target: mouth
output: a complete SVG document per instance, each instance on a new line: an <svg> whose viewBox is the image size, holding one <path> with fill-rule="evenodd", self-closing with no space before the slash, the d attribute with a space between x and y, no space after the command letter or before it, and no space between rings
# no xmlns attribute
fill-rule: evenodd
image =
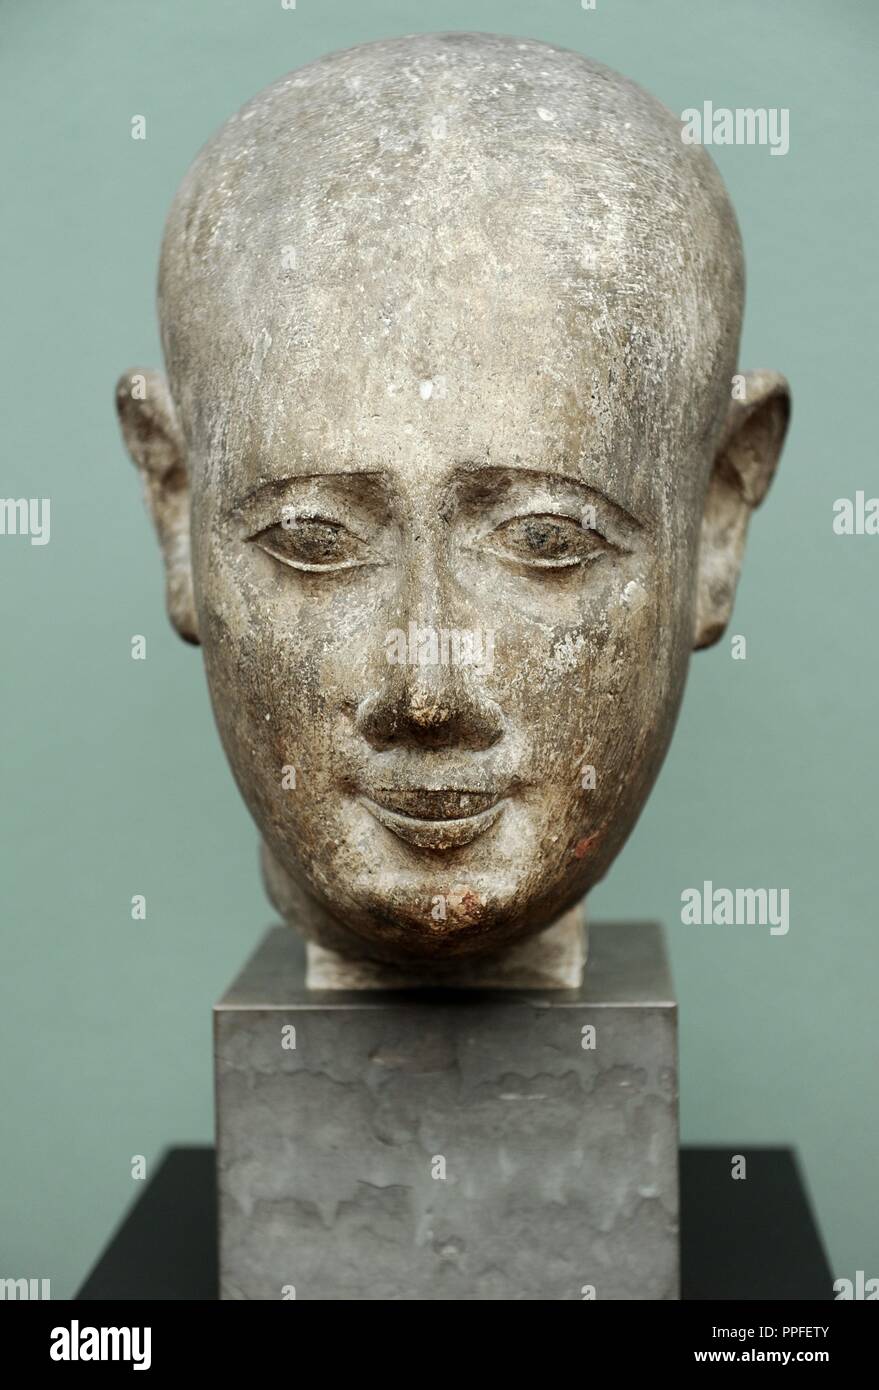
<svg viewBox="0 0 879 1390"><path fill-rule="evenodd" d="M403 840L417 847L435 850L450 850L468 844L491 827L505 808L508 800L494 793L464 791L416 789L412 790L386 789L375 791L375 799L364 795L359 798L362 805L386 828Z"/></svg>

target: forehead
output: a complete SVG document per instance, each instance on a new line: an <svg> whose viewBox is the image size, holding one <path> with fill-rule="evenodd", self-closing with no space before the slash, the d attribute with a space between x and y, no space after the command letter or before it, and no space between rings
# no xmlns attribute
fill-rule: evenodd
<svg viewBox="0 0 879 1390"><path fill-rule="evenodd" d="M168 219L160 295L165 343L174 394L211 477L221 484L341 466L438 467L457 459L592 471L591 482L612 474L629 495L661 488L673 458L712 427L721 384L734 367L741 289L737 233L724 194L702 151L681 144L675 121L638 89L573 55L509 41L462 52L424 44L379 56L372 46L315 65L265 93L230 123L194 166Z"/></svg>
<svg viewBox="0 0 879 1390"><path fill-rule="evenodd" d="M421 295L407 295L395 328L390 298L382 301L390 322L385 335L374 303L339 301L315 305L310 349L289 345L289 320L268 311L258 319L252 337L237 338L209 372L191 359L192 374L209 383L213 409L206 410L194 443L203 450L201 474L205 481L236 493L282 477L361 469L441 484L460 464L523 467L576 476L610 491L634 510L650 498L672 458L672 436L679 447L686 443L686 432L672 429L663 358L650 339L641 351L625 327L568 313L562 302L530 292L522 303L511 294L476 311L477 292L460 279L441 288L435 283Z"/></svg>

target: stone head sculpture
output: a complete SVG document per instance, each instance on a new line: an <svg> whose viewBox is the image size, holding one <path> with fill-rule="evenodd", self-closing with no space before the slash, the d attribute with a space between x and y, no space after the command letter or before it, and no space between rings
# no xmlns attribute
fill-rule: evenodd
<svg viewBox="0 0 879 1390"><path fill-rule="evenodd" d="M512 38L455 33L374 43L317 61L269 87L227 123L198 156L172 204L161 257L159 304L167 376L127 372L116 392L123 433L142 475L166 565L169 617L184 639L201 644L221 742L263 839L265 875L275 902L310 938L335 951L406 966L502 952L554 922L603 876L630 832L659 770L675 723L691 651L716 641L729 619L749 518L772 478L788 418L788 391L782 376L737 369L744 269L737 224L719 176L703 149L681 142L679 120L628 80L576 54Z"/></svg>

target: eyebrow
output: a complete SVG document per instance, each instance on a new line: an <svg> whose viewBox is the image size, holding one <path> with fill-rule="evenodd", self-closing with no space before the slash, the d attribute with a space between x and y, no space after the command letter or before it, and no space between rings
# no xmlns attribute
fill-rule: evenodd
<svg viewBox="0 0 879 1390"><path fill-rule="evenodd" d="M464 465L456 470L454 479L476 479L485 474L504 475L514 479L522 477L542 486L568 487L575 491L600 500L616 511L625 523L640 531L646 529L646 523L625 504L609 494L599 483L588 481L569 472L511 463L510 464Z"/></svg>
<svg viewBox="0 0 879 1390"><path fill-rule="evenodd" d="M454 466L447 484L450 489L463 482L504 477L511 481L522 479L544 487L567 487L589 498L596 498L615 511L623 524L641 532L647 524L626 505L610 495L597 482L590 482L567 471L541 468L514 462L489 464L467 459ZM238 517L260 502L281 497L292 488L301 485L368 478L378 479L385 483L389 482L390 474L387 468L346 466L264 480L250 489L231 506L228 515Z"/></svg>
<svg viewBox="0 0 879 1390"><path fill-rule="evenodd" d="M281 494L292 486L300 483L319 482L337 478L360 477L387 477L387 470L379 468L355 468L326 469L305 474L291 474L271 479L264 479L235 500L230 508L232 512L242 510L255 501Z"/></svg>

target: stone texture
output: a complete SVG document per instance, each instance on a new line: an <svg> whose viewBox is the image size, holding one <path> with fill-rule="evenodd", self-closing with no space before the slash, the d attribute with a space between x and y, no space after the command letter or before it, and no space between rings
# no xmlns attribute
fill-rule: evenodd
<svg viewBox="0 0 879 1390"><path fill-rule="evenodd" d="M355 957L331 950L311 941L306 942L306 987L310 989L400 989L445 987L462 989L577 988L582 982L588 948L588 930L584 905L571 909L541 933L509 946L495 955L426 962L420 968Z"/></svg>
<svg viewBox="0 0 879 1390"><path fill-rule="evenodd" d="M659 928L650 924L596 925L590 928L590 968L581 989L567 991L378 993L304 990L302 945L284 927L271 930L215 1011L221 1296L227 1299L281 1299L292 1285L299 1300L580 1300L590 1285L598 1299L672 1299L678 1296L676 1010ZM282 1048L283 1029L295 1028L295 1050ZM594 1050L583 1049L584 1028L595 1027Z"/></svg>
<svg viewBox="0 0 879 1390"><path fill-rule="evenodd" d="M681 141L681 120L625 77L579 54L536 41L486 34L449 33L388 39L324 57L274 83L229 119L197 156L171 206L161 253L159 304L167 377L145 368L123 374L116 395L123 435L141 476L166 565L168 614L183 638L200 643L223 749L261 834L266 885L281 915L325 949L414 971L498 953L547 928L606 874L644 806L672 736L692 650L718 639L730 615L747 527L774 474L788 419L789 389L778 373L738 369L745 266L734 211L706 150Z"/></svg>

